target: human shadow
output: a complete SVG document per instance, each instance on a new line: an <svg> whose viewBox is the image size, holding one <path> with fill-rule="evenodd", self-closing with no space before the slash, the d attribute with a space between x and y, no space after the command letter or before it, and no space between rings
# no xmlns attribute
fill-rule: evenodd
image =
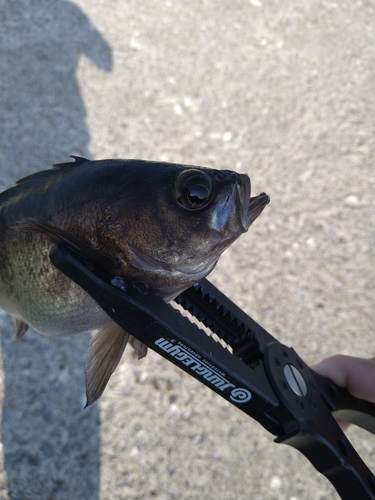
<svg viewBox="0 0 375 500"><path fill-rule="evenodd" d="M35 171L48 168L52 163L67 161L70 153L89 157L89 133L86 123L86 111L76 78L77 66L81 55L87 56L100 70L110 71L112 67L112 56L110 47L80 8L68 1L32 0L4 0L0 5L0 71L1 75L0 160L0 191L14 184L16 180ZM100 439L99 413L97 404L84 410L84 361L89 339L89 334L48 339L29 330L21 340L15 341L13 335L13 323L9 315L0 312L1 345L4 371L4 396L1 431L8 494L10 499L54 499L94 499L99 497L99 473Z"/></svg>

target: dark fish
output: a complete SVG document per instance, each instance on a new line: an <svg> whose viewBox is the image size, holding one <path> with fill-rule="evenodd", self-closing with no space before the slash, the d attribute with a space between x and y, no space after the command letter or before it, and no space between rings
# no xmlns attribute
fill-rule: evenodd
<svg viewBox="0 0 375 500"><path fill-rule="evenodd" d="M100 268L114 276L122 276L140 281L168 301L212 271L222 252L247 230L270 200L265 193L250 199L250 180L247 175L192 166L136 160L114 160L92 161L74 156L75 162L57 164L53 169L35 173L19 181L16 186L0 194L0 307L14 317L16 338L22 337L30 326L41 334L52 336L97 330L91 340L86 361L86 380L87 406L98 399L103 392L124 351L127 342L131 343L140 357L146 355L147 348L114 323L81 288L52 266L49 259L49 253L54 243L62 241L90 259Z"/></svg>

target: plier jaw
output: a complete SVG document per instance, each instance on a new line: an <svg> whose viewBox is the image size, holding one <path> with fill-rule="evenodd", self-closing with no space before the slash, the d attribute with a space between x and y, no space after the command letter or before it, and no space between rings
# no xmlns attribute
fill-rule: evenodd
<svg viewBox="0 0 375 500"><path fill-rule="evenodd" d="M375 434L375 405L352 397L346 390L314 372L298 355L293 349L282 344L231 301L206 279L201 281L178 296L175 301L211 331L211 336L142 284L109 275L97 268L83 256L60 243L53 247L50 256L52 263L87 292L112 319L130 334L201 382L254 419L275 436L275 442L288 444L303 453L320 473L329 479L343 500L375 500L375 477L360 457L338 425L335 418L345 419ZM226 346L214 339L215 334Z"/></svg>

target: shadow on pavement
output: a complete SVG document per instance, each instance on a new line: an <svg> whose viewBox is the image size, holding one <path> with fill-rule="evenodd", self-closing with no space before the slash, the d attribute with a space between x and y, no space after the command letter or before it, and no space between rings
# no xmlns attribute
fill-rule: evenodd
<svg viewBox="0 0 375 500"><path fill-rule="evenodd" d="M48 168L54 163L68 160L69 153L89 156L89 133L85 121L86 113L76 77L79 58L84 55L103 71L110 71L112 67L111 48L78 6L66 1L34 0L34 2L6 0L0 5L0 54L1 89L0 160L1 170L0 191L10 186L18 179L32 172ZM3 358L5 392L1 429L8 492L11 499L98 499L99 493L100 426L98 405L85 409L84 363L90 334L60 338L45 338L30 330L19 342L13 339L13 323L11 317L0 312L1 345Z"/></svg>

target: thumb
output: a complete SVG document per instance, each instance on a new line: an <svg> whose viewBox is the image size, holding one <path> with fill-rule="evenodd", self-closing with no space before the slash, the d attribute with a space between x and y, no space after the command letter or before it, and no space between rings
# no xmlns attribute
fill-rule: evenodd
<svg viewBox="0 0 375 500"><path fill-rule="evenodd" d="M340 355L336 355L322 361L312 368L321 375L325 376L341 387L345 387L353 396L375 403L375 358L365 359L350 356Z"/></svg>

